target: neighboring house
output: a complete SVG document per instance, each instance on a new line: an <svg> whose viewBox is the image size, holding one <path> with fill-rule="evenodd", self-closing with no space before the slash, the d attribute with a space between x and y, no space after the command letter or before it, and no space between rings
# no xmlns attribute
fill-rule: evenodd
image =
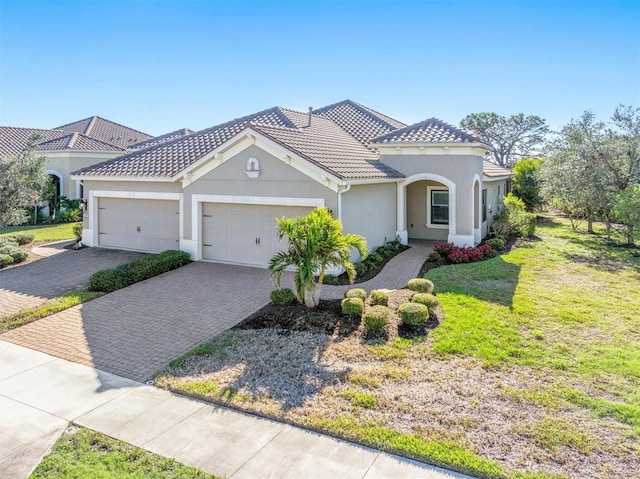
<svg viewBox="0 0 640 479"><path fill-rule="evenodd" d="M179 249L189 252L192 258L265 267L273 254L284 246L277 241L275 217L305 214L317 207L326 206L343 224L345 231L365 236L371 248L397 238L406 244L412 237L451 241L459 245L476 245L486 233L492 218L502 207L501 200L511 173L483 159L489 147L478 139L440 120L432 119L409 126L352 101L348 100L305 113L276 107L77 170L71 178L83 182L88 207L84 223L83 242L88 245L147 251Z"/></svg>
<svg viewBox="0 0 640 479"><path fill-rule="evenodd" d="M39 138L36 149L36 153L47 157L47 171L56 187L56 197L63 196L70 198L83 198L82 184L70 178L71 171L120 156L128 151L162 143L189 134L191 130L184 129L154 138L152 136L97 116L94 116L49 130L42 129L7 127L0 127L0 156L20 154L34 134Z"/></svg>

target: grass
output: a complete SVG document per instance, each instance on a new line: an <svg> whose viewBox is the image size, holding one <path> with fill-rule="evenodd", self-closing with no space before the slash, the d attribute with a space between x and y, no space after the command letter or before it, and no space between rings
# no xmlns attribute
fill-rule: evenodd
<svg viewBox="0 0 640 479"><path fill-rule="evenodd" d="M73 426L69 432L65 432L54 445L51 451L40 463L29 478L35 479L58 478L85 478L100 479L114 478L131 479L148 478L152 479L169 478L215 478L215 476L177 462L172 459L163 457L87 429Z"/></svg>
<svg viewBox="0 0 640 479"><path fill-rule="evenodd" d="M15 328L53 314L94 299L103 295L105 293L97 292L92 292L84 290L76 290L67 293L57 298L53 299L38 307L30 308L0 320L0 332Z"/></svg>
<svg viewBox="0 0 640 479"><path fill-rule="evenodd" d="M0 228L0 236L9 236L16 233L30 234L34 234L34 241L39 242L48 242L65 240L69 239L70 240L75 238L72 228L75 223L60 223L62 224L39 225L25 225Z"/></svg>
<svg viewBox="0 0 640 479"><path fill-rule="evenodd" d="M309 341L309 337L289 330L286 335L261 330L226 333L175 362L176 369L159 372L155 383L162 387L262 415L480 477L522 479L574 477L593 478L622 478L640 467L640 260L632 250L611 245L602 236L573 231L562 218L546 217L538 224L538 238L498 257L478 263L445 266L428 271L426 277L433 281L446 319L424 338L365 341L347 336ZM290 400L292 391L302 397L297 403ZM276 351L280 362L270 362Z"/></svg>

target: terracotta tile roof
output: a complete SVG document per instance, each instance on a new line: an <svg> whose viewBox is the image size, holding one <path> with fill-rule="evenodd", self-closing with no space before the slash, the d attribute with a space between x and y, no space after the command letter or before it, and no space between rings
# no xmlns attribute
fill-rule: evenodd
<svg viewBox="0 0 640 479"><path fill-rule="evenodd" d="M407 125L351 100L344 100L344 101L320 108L313 111L314 115L320 116L331 119L353 137L365 146L369 147L370 140L375 137L405 127Z"/></svg>
<svg viewBox="0 0 640 479"><path fill-rule="evenodd" d="M63 136L39 143L36 150L41 151L68 150L97 151L109 151L122 152L126 151L124 148L105 142L96 139L79 133L72 133Z"/></svg>
<svg viewBox="0 0 640 479"><path fill-rule="evenodd" d="M483 174L488 177L492 177L513 176L511 171L500 166L488 160L483 160Z"/></svg>
<svg viewBox="0 0 640 479"><path fill-rule="evenodd" d="M175 139L183 137L194 133L194 131L187 128L183 128L159 136L148 139L132 145L128 148L131 150L137 150L154 146L171 141Z"/></svg>
<svg viewBox="0 0 640 479"><path fill-rule="evenodd" d="M431 118L424 121L375 137L370 140L373 144L401 143L481 143L481 140L470 134L443 121L436 118Z"/></svg>
<svg viewBox="0 0 640 479"><path fill-rule="evenodd" d="M97 116L84 119L54 128L69 133L77 132L120 147L127 148L135 144L152 138L152 136L125 126Z"/></svg>
<svg viewBox="0 0 640 479"><path fill-rule="evenodd" d="M313 116L309 126L308 121L308 114L286 109L281 109L298 128L281 127L255 122L250 122L249 126L320 167L326 171L340 178L349 180L368 179L403 178L402 174L378 160L378 155L364 146L330 119Z"/></svg>
<svg viewBox="0 0 640 479"><path fill-rule="evenodd" d="M204 156L243 130L248 122L255 121L259 123L292 128L297 127L280 109L276 107L233 120L198 132L169 141L153 147L143 149L100 163L78 170L72 173L90 176L133 176L156 177L173 177Z"/></svg>
<svg viewBox="0 0 640 479"><path fill-rule="evenodd" d="M40 141L45 141L65 135L64 131L56 130L0 126L0 156L16 155L22 152L27 145L30 139L33 135L37 135Z"/></svg>

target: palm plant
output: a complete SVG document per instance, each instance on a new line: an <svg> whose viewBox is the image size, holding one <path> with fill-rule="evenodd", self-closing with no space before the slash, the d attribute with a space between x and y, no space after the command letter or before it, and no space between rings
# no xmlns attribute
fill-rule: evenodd
<svg viewBox="0 0 640 479"><path fill-rule="evenodd" d="M280 240L287 236L289 245L286 251L281 251L272 257L269 263L270 274L279 289L282 274L288 266L293 266L297 268L294 278L295 289L298 300L309 308L313 308L319 304L321 286L328 266L342 266L346 270L351 284L355 278L355 267L350 261L350 248L355 248L363 259L367 256L367 242L362 236L343 233L341 222L333 218L330 212L325 208L319 208L314 210L306 216L288 218L284 217L276 219L279 230L278 236ZM316 283L316 274L318 278Z"/></svg>

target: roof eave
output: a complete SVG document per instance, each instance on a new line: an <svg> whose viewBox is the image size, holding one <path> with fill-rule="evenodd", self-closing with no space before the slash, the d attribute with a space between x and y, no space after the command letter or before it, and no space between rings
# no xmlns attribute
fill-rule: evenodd
<svg viewBox="0 0 640 479"><path fill-rule="evenodd" d="M491 147L481 142L409 142L390 142L386 143L370 143L369 146L376 149L385 148L407 147L430 148L428 147L449 148L465 147L468 148L479 148L490 151Z"/></svg>

